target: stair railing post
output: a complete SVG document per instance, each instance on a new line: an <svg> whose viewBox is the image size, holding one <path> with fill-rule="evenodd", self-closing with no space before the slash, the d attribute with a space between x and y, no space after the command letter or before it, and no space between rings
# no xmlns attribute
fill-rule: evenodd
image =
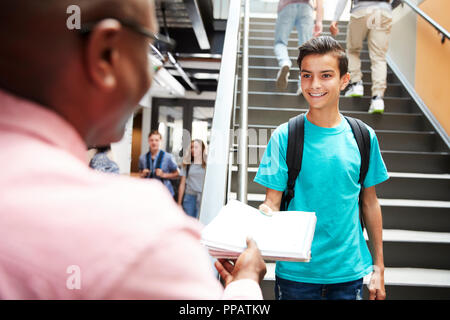
<svg viewBox="0 0 450 320"><path fill-rule="evenodd" d="M239 127L240 131L238 145L238 186L237 199L243 203L247 203L247 193L248 173L247 169L248 163L248 59L249 25L250 4L249 0L244 0L245 7L244 12L243 38L242 65L241 90L240 116L239 120L240 122Z"/></svg>

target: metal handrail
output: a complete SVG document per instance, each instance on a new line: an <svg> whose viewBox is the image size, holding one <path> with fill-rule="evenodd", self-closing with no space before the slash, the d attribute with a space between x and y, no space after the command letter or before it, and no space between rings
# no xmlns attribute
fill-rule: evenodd
<svg viewBox="0 0 450 320"><path fill-rule="evenodd" d="M243 39L242 71L241 84L241 91L240 117L240 126L238 150L238 182L237 199L244 203L247 203L247 193L248 173L247 169L248 163L248 88L248 80L249 50L248 46L249 40L249 17L250 13L249 6L249 0L245 0Z"/></svg>
<svg viewBox="0 0 450 320"><path fill-rule="evenodd" d="M437 23L424 12L408 0L399 0L403 3L401 4L406 4L425 20L435 28L442 37L441 41L442 45L444 43L446 39L450 39L450 33Z"/></svg>
<svg viewBox="0 0 450 320"><path fill-rule="evenodd" d="M226 201L227 189L228 164L230 148L230 130L231 118L235 101L234 96L239 44L238 40L241 15L241 0L231 0L230 3L222 58L217 89L216 98L207 163L205 179L203 188L199 218L204 225L208 224L218 213Z"/></svg>

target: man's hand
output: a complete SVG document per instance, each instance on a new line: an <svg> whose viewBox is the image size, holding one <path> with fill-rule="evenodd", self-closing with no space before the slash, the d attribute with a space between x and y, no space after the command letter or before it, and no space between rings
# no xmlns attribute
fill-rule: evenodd
<svg viewBox="0 0 450 320"><path fill-rule="evenodd" d="M257 246L255 240L247 238L247 249L243 252L240 255L233 265L231 262L225 259L219 259L215 262L215 266L220 275L225 280L225 286L234 281L245 279L251 279L255 281L259 284L262 280L266 272L266 265Z"/></svg>
<svg viewBox="0 0 450 320"><path fill-rule="evenodd" d="M323 30L323 26L322 21L316 21L315 25L314 26L313 36L316 37L320 36L320 34L321 34Z"/></svg>
<svg viewBox="0 0 450 320"><path fill-rule="evenodd" d="M332 21L330 25L330 28L329 29L332 35L335 36L339 33L338 22L336 21Z"/></svg>
<svg viewBox="0 0 450 320"><path fill-rule="evenodd" d="M369 294L369 300L385 300L386 296L384 281L384 270L377 266L374 266L374 270L371 276L370 282L368 286Z"/></svg>

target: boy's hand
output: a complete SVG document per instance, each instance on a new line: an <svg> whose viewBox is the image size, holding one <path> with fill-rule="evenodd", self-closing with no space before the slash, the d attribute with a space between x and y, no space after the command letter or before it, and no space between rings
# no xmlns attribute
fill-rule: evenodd
<svg viewBox="0 0 450 320"><path fill-rule="evenodd" d="M161 178L165 178L165 174L162 170L162 169L159 168L155 170L155 175Z"/></svg>
<svg viewBox="0 0 450 320"><path fill-rule="evenodd" d="M370 282L368 286L369 294L369 300L385 300L386 296L384 280L384 270L383 270L377 266L374 266L374 270L371 276Z"/></svg>
<svg viewBox="0 0 450 320"><path fill-rule="evenodd" d="M269 206L264 203L263 203L259 206L259 210L264 214L268 216L272 216L273 215L273 211Z"/></svg>
<svg viewBox="0 0 450 320"><path fill-rule="evenodd" d="M338 22L336 21L332 21L330 25L330 28L329 29L332 35L335 36L339 33Z"/></svg>
<svg viewBox="0 0 450 320"><path fill-rule="evenodd" d="M262 280L266 272L266 265L257 246L255 240L247 238L247 249L243 251L233 265L231 262L225 259L219 259L215 262L215 266L220 275L225 280L225 286L234 281L245 279L251 279L255 281L259 284Z"/></svg>
<svg viewBox="0 0 450 320"><path fill-rule="evenodd" d="M141 177L143 178L147 177L150 173L150 170L148 169L143 169L141 173Z"/></svg>

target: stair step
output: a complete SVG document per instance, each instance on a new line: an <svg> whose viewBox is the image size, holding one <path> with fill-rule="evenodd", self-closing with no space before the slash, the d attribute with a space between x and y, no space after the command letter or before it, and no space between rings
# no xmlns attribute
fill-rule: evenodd
<svg viewBox="0 0 450 320"><path fill-rule="evenodd" d="M426 209L435 208L440 208L445 210L447 215L450 216L450 201L419 200L397 199L390 199L378 198L381 207L392 207L399 208L404 207L409 209L416 208ZM256 207L265 200L265 194L261 193L248 193L248 197L249 205ZM229 192L229 200L233 199L237 199L237 194L233 192ZM257 168L254 167L248 169L257 173ZM231 168L237 170L236 165ZM256 203L258 205L253 205ZM252 204L249 203L252 202Z"/></svg>
<svg viewBox="0 0 450 320"><path fill-rule="evenodd" d="M259 37L263 38L274 39L275 37L275 30L273 29L250 29L249 32L249 38L259 38ZM335 38L336 40L345 41L346 39L346 34L342 32L335 36L332 36L330 32L324 29L325 32L322 32L321 36L331 36ZM298 41L298 38L296 29L294 28L289 37L289 40Z"/></svg>
<svg viewBox="0 0 450 320"><path fill-rule="evenodd" d="M412 131L390 130L375 130L380 147L383 150L409 151L424 152L431 152L435 151L435 141L438 137L434 131ZM261 131L275 129L279 126L267 125L248 125L248 129L259 137Z"/></svg>
<svg viewBox="0 0 450 320"><path fill-rule="evenodd" d="M450 202L448 201L405 200L403 199L379 199L383 215L383 226L387 229L402 229L414 231L446 232L450 232Z"/></svg>
<svg viewBox="0 0 450 320"><path fill-rule="evenodd" d="M267 55L269 56L274 54L274 49L273 44L271 45L261 46L253 45L248 47L249 53L249 55ZM293 56L298 56L299 51L297 46L293 47L288 47L288 54L290 57ZM362 49L360 53L360 59L370 59L368 50L367 50ZM339 42L344 49L345 49L346 45L344 41L339 41ZM242 50L242 47L239 49Z"/></svg>
<svg viewBox="0 0 450 320"><path fill-rule="evenodd" d="M450 233L450 201L436 201L418 200L396 199L389 199L379 198L379 202L382 209L383 219L383 227L386 229L396 229L416 231L443 232ZM250 193L248 196L248 204L256 208L265 200L265 194L258 194ZM229 193L229 199L236 199L236 193Z"/></svg>
<svg viewBox="0 0 450 320"><path fill-rule="evenodd" d="M401 172L423 173L436 174L444 174L450 172L450 154L442 152L421 152L399 151L394 151L382 150L383 159L387 167L391 170Z"/></svg>
<svg viewBox="0 0 450 320"><path fill-rule="evenodd" d="M399 299L419 299L423 300L430 299L450 299L450 270L444 270L417 268L385 268L384 276L386 292L388 300ZM265 300L274 300L275 268L275 263L266 263L267 268L267 272L262 284L263 294ZM368 298L367 286L370 280L371 275L367 275L364 279L364 299Z"/></svg>
<svg viewBox="0 0 450 320"><path fill-rule="evenodd" d="M375 130L393 130L416 131L425 131L424 116L419 113L396 113L386 112L381 116L369 114L367 112L355 111L351 112L347 111L341 111L343 115L360 119ZM248 109L248 121L250 125L266 125L281 124L287 122L291 118L297 116L298 114L307 112L307 109L281 108L263 108L250 106ZM236 119L239 119L240 108L237 108L236 113ZM264 144L268 141L260 142L260 144Z"/></svg>
<svg viewBox="0 0 450 320"><path fill-rule="evenodd" d="M252 106L263 107L295 108L302 109L300 108L306 109L308 105L303 95L298 96L294 93L264 92L260 92L248 91L248 104ZM390 97L385 97L384 100L386 112L399 113L418 113L418 107L413 102L411 98L403 97L392 98ZM370 104L371 98L370 96L365 96L358 98L340 96L339 107L341 111L362 111L367 112ZM238 91L236 102L238 107L240 104L240 92Z"/></svg>
<svg viewBox="0 0 450 320"><path fill-rule="evenodd" d="M287 92L296 93L298 86L298 79L294 79L290 78L288 81L288 85L286 89L282 91L278 90L276 86L276 79L249 78L248 87L248 91L259 92L276 92L278 91L283 92ZM397 83L395 84L389 84L385 92L385 97L407 97L407 93L401 84ZM364 85L364 95L371 96L371 82L365 82ZM241 86L241 82L239 78L238 83L238 88L242 87Z"/></svg>
<svg viewBox="0 0 450 320"><path fill-rule="evenodd" d="M378 198L397 199L427 200L446 201L450 200L450 175L446 174L439 175L423 174L415 176L411 176L407 174L395 173L389 173L390 179L376 186ZM248 193L258 193L265 194L266 188L257 183L253 182L257 169L256 167L248 167ZM232 166L231 192L235 192L237 189L237 166Z"/></svg>
<svg viewBox="0 0 450 320"><path fill-rule="evenodd" d="M274 37L261 37L249 35L249 45L250 47L263 46L274 46ZM290 37L287 44L288 50L295 48L298 52L298 39ZM346 47L346 42L345 38L341 37L340 37L336 39L339 43L345 50ZM368 50L368 46L367 41L363 41L362 51L363 50ZM242 40L241 43L242 45Z"/></svg>
<svg viewBox="0 0 450 320"><path fill-rule="evenodd" d="M438 232L431 232L417 231L405 230L387 229L383 229L383 241L391 242L395 242L428 243L441 243L450 244L450 233ZM364 230L365 240L368 240L367 230ZM447 256L450 258L450 255Z"/></svg>
<svg viewBox="0 0 450 320"><path fill-rule="evenodd" d="M252 30L271 30L269 29L275 30L275 24L276 20L268 22L269 21L256 21L250 20L249 29ZM346 34L347 30L347 25L345 24L340 25L341 21L338 24L340 31L341 32L339 33ZM329 30L330 23L323 23L323 30L325 31ZM293 30L297 31L294 27ZM242 23L241 26L242 28Z"/></svg>
<svg viewBox="0 0 450 320"><path fill-rule="evenodd" d="M386 267L406 267L419 268L442 269L450 269L450 233L421 231L401 230L383 229L383 245L384 259ZM366 240L368 240L367 233L365 229Z"/></svg>
<svg viewBox="0 0 450 320"><path fill-rule="evenodd" d="M398 199L414 199L425 200L450 201L450 174L417 174L397 173L389 172L390 179L376 187L377 193L381 198Z"/></svg>
<svg viewBox="0 0 450 320"><path fill-rule="evenodd" d="M381 149L383 159L388 169L397 172L425 173L430 174L446 174L450 173L450 153L440 152L424 152L402 151L393 151ZM255 141L250 140L250 143L254 143L249 148L249 166L258 166L263 155L268 141L273 130L271 129L266 131L262 130L248 135ZM237 163L237 156L235 152L233 159L233 163Z"/></svg>
<svg viewBox="0 0 450 320"><path fill-rule="evenodd" d="M256 78L275 79L277 78L277 74L280 68L276 66L270 67L252 66L250 65L248 69L250 79L251 78ZM388 87L392 83L400 83L396 76L391 72L393 71L388 70L387 75L387 79ZM298 79L299 75L299 69L295 63L290 70L290 79ZM362 69L363 77L363 82L371 82L371 71L367 69ZM238 69L238 73L241 74L241 68L239 65ZM295 95L295 92L291 93Z"/></svg>
<svg viewBox="0 0 450 320"><path fill-rule="evenodd" d="M256 24L271 25L275 26L276 20L276 13L273 13L273 17L256 17L251 14L250 21L251 24ZM326 28L324 27L328 28L331 22L330 20L323 20L323 27L324 31ZM348 25L348 21L338 21L338 25L341 29L341 27L345 27Z"/></svg>
<svg viewBox="0 0 450 320"><path fill-rule="evenodd" d="M385 285L425 286L429 286L450 287L450 270L431 269L419 268L385 268ZM264 280L275 281L275 262L267 262L266 267L267 271ZM368 284L370 279L370 275L367 275L364 279L364 284Z"/></svg>
<svg viewBox="0 0 450 320"><path fill-rule="evenodd" d="M265 67L267 66L279 68L278 61L275 56L263 56L256 55L252 56L249 56L249 66L254 67ZM361 61L361 68L365 70L370 70L371 66L371 61L366 59L362 60ZM297 61L297 57L290 57L291 62L293 67L298 67ZM269 79L261 78L258 80L262 81L267 80L272 81ZM241 60L239 60L239 66L241 66ZM276 78L272 79L275 80ZM291 78L293 77L288 77ZM257 79L259 78L254 78Z"/></svg>

